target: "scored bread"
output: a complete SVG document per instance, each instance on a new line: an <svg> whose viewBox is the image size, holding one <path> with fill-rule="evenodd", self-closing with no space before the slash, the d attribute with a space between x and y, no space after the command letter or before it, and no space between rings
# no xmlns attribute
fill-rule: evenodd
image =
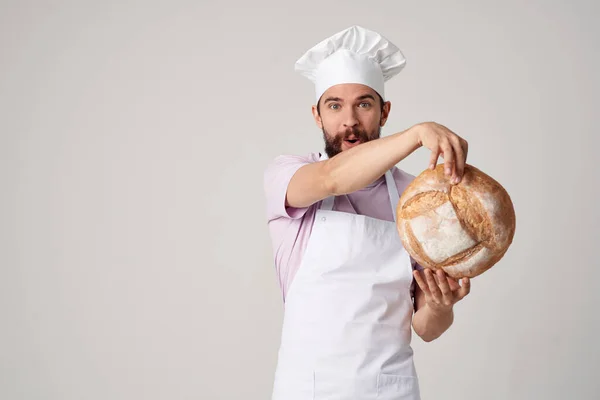
<svg viewBox="0 0 600 400"><path fill-rule="evenodd" d="M438 164L434 170L425 170L410 183L402 194L396 208L398 233L407 252L424 268L443 269L451 278L474 277L486 271L498 262L505 254L512 242L515 233L516 219L512 201L506 190L495 180L472 165L467 164L461 182L457 184L450 183L451 177L444 174L444 164Z"/></svg>

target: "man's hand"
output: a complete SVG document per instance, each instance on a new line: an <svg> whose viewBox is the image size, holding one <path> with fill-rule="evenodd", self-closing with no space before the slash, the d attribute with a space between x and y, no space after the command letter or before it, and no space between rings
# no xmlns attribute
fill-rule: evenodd
<svg viewBox="0 0 600 400"><path fill-rule="evenodd" d="M450 277L441 269L434 272L427 267L424 271L425 278L424 280L419 271L414 271L413 275L419 287L423 293L428 307L436 314L442 314L451 311L454 304L455 304L469 294L470 290L470 282L469 278L463 278L461 287L457 281Z"/></svg>
<svg viewBox="0 0 600 400"><path fill-rule="evenodd" d="M431 152L429 169L434 169L440 156L444 157L445 172L449 177L452 173L452 183L459 183L463 176L468 150L468 142L444 126L433 122L425 122L412 127L417 130L418 143L432 151Z"/></svg>
<svg viewBox="0 0 600 400"><path fill-rule="evenodd" d="M415 304L416 312L413 319L413 327L415 331L424 341L429 342L439 337L452 325L454 318L453 305L465 297L470 291L470 280L467 278L463 278L461 287L454 279L447 276L447 274L440 270L434 273L430 268L423 271L414 271L413 275L418 285L415 289Z"/></svg>

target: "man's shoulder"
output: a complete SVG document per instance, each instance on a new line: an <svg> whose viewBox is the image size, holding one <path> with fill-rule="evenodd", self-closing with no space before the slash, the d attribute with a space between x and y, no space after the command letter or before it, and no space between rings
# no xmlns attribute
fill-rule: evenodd
<svg viewBox="0 0 600 400"><path fill-rule="evenodd" d="M312 152L310 153L301 155L297 154L290 154L288 153L284 154L280 154L270 159L270 160L267 166L267 169L283 165L298 164L306 164L315 162L319 161L320 157L320 153L316 152Z"/></svg>
<svg viewBox="0 0 600 400"><path fill-rule="evenodd" d="M304 155L292 154L279 154L270 160L264 169L264 177L265 183L275 181L282 179L288 179L299 169L303 166L311 163L318 162L320 158L320 154L316 152L312 152Z"/></svg>
<svg viewBox="0 0 600 400"><path fill-rule="evenodd" d="M285 154L281 154L273 158L265 168L263 183L267 201L267 215L269 221L284 219L293 220L302 218L307 212L310 207L297 208L293 208L287 205L286 196L289 184L296 172L305 165L318 161L320 158L320 153L310 153L305 155Z"/></svg>

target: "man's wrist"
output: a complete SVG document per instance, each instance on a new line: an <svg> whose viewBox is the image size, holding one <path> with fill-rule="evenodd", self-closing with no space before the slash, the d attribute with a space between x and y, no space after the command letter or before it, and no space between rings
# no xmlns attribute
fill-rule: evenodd
<svg viewBox="0 0 600 400"><path fill-rule="evenodd" d="M411 135L411 139L413 143L417 148L422 146L423 144L421 138L421 133L423 129L423 126L421 123L414 125L408 130Z"/></svg>
<svg viewBox="0 0 600 400"><path fill-rule="evenodd" d="M427 307L430 314L432 316L436 318L441 318L446 317L452 314L453 312L453 306L443 307L433 307L428 304L426 304L426 308Z"/></svg>
<svg viewBox="0 0 600 400"><path fill-rule="evenodd" d="M397 133L396 136L398 136L400 141L404 141L408 139L410 143L409 147L414 151L415 150L422 146L420 135L421 126L417 124L403 131Z"/></svg>

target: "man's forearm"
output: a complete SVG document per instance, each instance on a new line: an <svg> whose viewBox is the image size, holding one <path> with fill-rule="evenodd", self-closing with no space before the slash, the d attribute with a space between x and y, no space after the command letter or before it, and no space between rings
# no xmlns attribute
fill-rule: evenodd
<svg viewBox="0 0 600 400"><path fill-rule="evenodd" d="M438 338L452 325L454 317L454 313L452 308L446 311L435 311L426 304L416 312L413 318L413 327L415 331L424 341L429 342Z"/></svg>
<svg viewBox="0 0 600 400"><path fill-rule="evenodd" d="M408 130L367 142L346 151L340 153L327 161L326 171L331 191L335 195L348 194L365 187L379 178L388 170L421 146L420 145L417 130L419 126L414 126Z"/></svg>

